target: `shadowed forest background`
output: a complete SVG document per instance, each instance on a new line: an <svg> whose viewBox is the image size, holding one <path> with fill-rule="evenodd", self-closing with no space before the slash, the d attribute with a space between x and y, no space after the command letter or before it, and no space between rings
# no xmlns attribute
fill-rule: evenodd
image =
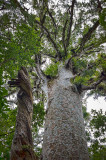
<svg viewBox="0 0 106 160"><path fill-rule="evenodd" d="M12 86L7 83L13 80L19 78L19 72L23 66L28 72L32 90L33 98L33 113L31 126L32 130L33 148L34 153L38 159L42 159L42 151L43 137L45 133L44 128L45 120L49 113L47 107L52 103L47 96L49 88L51 89L56 79L57 81L62 72L61 69L64 68L71 73L69 78L66 83L67 85L70 81L72 92L81 97L86 93L88 97L92 95L96 98L106 96L106 23L106 0L90 0L86 1L74 0L56 0L58 1L48 0L1 0L0 3L0 72L0 160L10 160L10 155L12 142L15 132L16 125L17 108L18 104L17 95L19 92L19 86ZM83 101L82 107L87 140L88 149L91 160L105 160L106 152L106 140L105 136L106 124L106 113L101 110L97 111L92 109L91 113L87 113L86 103ZM64 79L65 73L63 72L62 78ZM45 84L47 84L47 88L45 90ZM60 81L61 85L64 81Z"/></svg>

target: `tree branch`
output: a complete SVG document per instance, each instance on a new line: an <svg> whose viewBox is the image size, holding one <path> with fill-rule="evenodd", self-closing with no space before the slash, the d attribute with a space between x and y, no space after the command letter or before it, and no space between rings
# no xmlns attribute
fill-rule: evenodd
<svg viewBox="0 0 106 160"><path fill-rule="evenodd" d="M42 54L51 58L55 58L54 59L57 57L50 54L44 53Z"/></svg>
<svg viewBox="0 0 106 160"><path fill-rule="evenodd" d="M97 20L91 28L89 28L88 32L84 35L81 41L79 50L77 51L81 50L79 51L82 51L85 44L91 37L92 34L96 29L99 25L99 20ZM98 5L97 8L100 15L102 9L101 2L98 0L97 0Z"/></svg>
<svg viewBox="0 0 106 160"><path fill-rule="evenodd" d="M65 41L65 34L66 28L68 21L68 19L66 19L63 29L62 38L63 45L65 53L65 56L67 54Z"/></svg>
<svg viewBox="0 0 106 160"><path fill-rule="evenodd" d="M80 44L80 49L78 49L82 51L83 48L86 42L90 39L92 34L96 29L99 25L99 20L97 20L94 24L83 37Z"/></svg>
<svg viewBox="0 0 106 160"><path fill-rule="evenodd" d="M24 7L24 9L19 2L17 1L19 0L13 0L13 3L19 8L25 19L25 22L27 19L27 23L31 24L30 23L30 18L28 13L28 9Z"/></svg>
<svg viewBox="0 0 106 160"><path fill-rule="evenodd" d="M25 7L24 9L17 0L13 0L14 4L18 6L16 7L19 7L21 12L22 12L25 17L26 17L26 13L28 12L25 11Z"/></svg>
<svg viewBox="0 0 106 160"><path fill-rule="evenodd" d="M82 88L83 92L85 90L97 89L96 88L99 84L105 80L106 80L106 76L102 76L97 82L95 82L89 86L84 86L83 84Z"/></svg>
<svg viewBox="0 0 106 160"><path fill-rule="evenodd" d="M51 42L53 46L56 51L58 57L60 58L61 54L59 50L57 45L53 39L50 33L47 28L43 25L43 23L36 20L35 19L35 23L37 23L44 31L48 40ZM28 14L25 10L20 4L17 0L13 0L14 2L17 6L18 8L19 6L20 10L24 16L25 18L29 18L27 16ZM53 19L53 17L52 15L52 20L55 22ZM55 23L55 25L56 25L56 24Z"/></svg>
<svg viewBox="0 0 106 160"><path fill-rule="evenodd" d="M47 78L45 74L43 72L40 67L40 60L39 55L35 55L35 60L36 68L35 66L37 76L45 82L46 82Z"/></svg>
<svg viewBox="0 0 106 160"><path fill-rule="evenodd" d="M97 5L98 11L100 14L102 9L101 2L99 0L97 0L98 6Z"/></svg>
<svg viewBox="0 0 106 160"><path fill-rule="evenodd" d="M7 100L7 103L11 103L16 104L17 103L17 99L13 100Z"/></svg>
<svg viewBox="0 0 106 160"><path fill-rule="evenodd" d="M67 34L66 45L66 49L68 47L71 34L71 30L73 21L73 13L75 2L75 0L73 0L72 3L70 15L70 20Z"/></svg>
<svg viewBox="0 0 106 160"><path fill-rule="evenodd" d="M57 56L60 57L60 52L57 45L51 36L50 33L47 28L43 25L41 25L43 24L38 21L36 19L35 22L41 27L43 27L41 28L45 31L47 39L51 42L53 46L57 53Z"/></svg>
<svg viewBox="0 0 106 160"><path fill-rule="evenodd" d="M51 12L49 10L47 6L47 11L52 21L55 28L55 33L57 29L57 25L56 25L54 17L53 17ZM55 36L55 38L56 38L56 37Z"/></svg>

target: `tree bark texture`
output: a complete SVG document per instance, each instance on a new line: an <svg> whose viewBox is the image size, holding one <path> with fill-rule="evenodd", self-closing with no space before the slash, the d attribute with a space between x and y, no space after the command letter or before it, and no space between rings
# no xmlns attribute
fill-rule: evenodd
<svg viewBox="0 0 106 160"><path fill-rule="evenodd" d="M86 137L85 133L84 122L82 111L81 95L77 92L77 89L73 89L73 87L69 79L73 76L72 73L63 67L59 73L59 77L55 79L48 82L47 87L48 105L46 118L43 145L43 149L42 153L43 157L43 160L89 160Z"/></svg>
<svg viewBox="0 0 106 160"><path fill-rule="evenodd" d="M18 102L18 111L16 119L16 125L15 132L11 148L11 160L36 160L36 158L35 154L33 150L33 145L31 129L31 124L33 109L32 96L32 92L29 77L27 72L25 68L23 66L22 68L18 73L18 79L16 79L10 82L10 85L16 86L20 87L20 89L17 96Z"/></svg>

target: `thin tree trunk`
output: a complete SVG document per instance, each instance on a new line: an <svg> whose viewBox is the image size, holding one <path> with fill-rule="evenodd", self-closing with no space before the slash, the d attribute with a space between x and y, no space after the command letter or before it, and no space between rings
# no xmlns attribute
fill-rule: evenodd
<svg viewBox="0 0 106 160"><path fill-rule="evenodd" d="M42 154L43 156L43 160L89 160L89 156L88 154L86 138L84 126L84 122L82 113L82 109L81 96L77 91L76 89L73 89L71 82L70 84L70 79L72 76L71 72L63 68L60 72L58 78L53 80L49 81L47 86L48 88L48 106L46 118L44 135L43 148Z"/></svg>
<svg viewBox="0 0 106 160"><path fill-rule="evenodd" d="M31 123L33 110L32 95L31 87L29 77L27 72L25 68L23 66L22 68L18 74L18 79L16 79L12 81L9 82L10 86L16 86L20 87L20 89L17 96L18 100L18 111L16 121L16 127L14 136L11 148L11 160L37 160L37 159L33 150L33 145L31 129Z"/></svg>

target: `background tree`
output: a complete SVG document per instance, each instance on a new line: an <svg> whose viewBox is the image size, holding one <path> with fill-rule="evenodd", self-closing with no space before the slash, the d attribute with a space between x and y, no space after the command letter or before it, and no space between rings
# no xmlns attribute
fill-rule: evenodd
<svg viewBox="0 0 106 160"><path fill-rule="evenodd" d="M91 93L96 93L96 95L105 95L105 83L104 83L106 75L104 47L105 39L105 20L104 16L105 10L105 1L101 0L87 2L83 3L79 1L71 0L73 1L60 1L56 2L52 1L34 1L28 5L28 1L19 1L13 0L11 1L2 1L1 4L2 19L3 25L1 26L2 32L1 36L2 42L2 51L1 49L2 57L1 61L2 67L1 71L2 79L2 93L2 104L6 103L5 102L4 95L7 94L3 86L4 80L7 80L12 74L14 78L15 76L14 71L17 70L13 67L18 66L17 68L18 70L22 63L23 65L28 67L33 66L30 70L33 76L37 79L35 85L33 81L33 83L39 100L45 100L44 95L41 90L41 83L45 81L45 85L51 92L52 87L56 85L55 81L59 79L61 85L70 86L71 92L67 93L66 97L81 97L81 93L87 90L91 90L90 94ZM68 152L66 159L72 158L74 157L74 147L64 146L65 144L62 142L57 150L59 152L53 155L57 157L61 157L59 149L62 147L62 149ZM65 115L65 110L60 111L52 112L52 107L54 102L52 101L53 95L58 95L58 91L54 90L57 92L54 92L51 99L48 99L48 106L50 105L51 110L47 111L47 115L48 119L50 118L52 113L57 117L55 113L58 113L59 117L64 117L60 113ZM44 150L43 152L44 160L46 156L54 156L50 153L53 153L55 148L53 143L49 141L47 146L52 150L49 150L48 155L44 155ZM61 125L67 126L68 120L64 123L62 119L62 123L60 125L60 140L61 138L61 132L65 135L66 132L66 138L69 132L72 136L72 132L67 130L67 132L63 131ZM79 130L75 131L73 126L77 125L76 121L73 116L74 122L68 122L74 125L72 126L74 135ZM42 64L47 64L47 56L49 63L46 70L43 66L43 71L40 69ZM51 127L45 127L45 134L48 133L48 130L52 130L53 125L51 124ZM69 106L69 110L66 110L70 113L69 117L72 117L72 106ZM62 96L55 100L60 103L60 109L62 101L61 102ZM58 147L56 140L56 136L53 137L54 132L51 136ZM72 104L72 100L66 99L65 102L67 101L67 106L71 101L71 105ZM71 152L69 153L68 148L72 148L73 148L73 153ZM77 118L77 110L73 110ZM26 29L29 34L27 34L22 30ZM79 110L80 116L82 115L81 110ZM58 131L58 128L54 124L54 130L56 127ZM20 33L19 31L20 26L22 31ZM61 91L61 93L66 93L66 91ZM33 64L35 55L35 64ZM38 37L35 33L40 34ZM3 108L3 111L5 107L7 111L6 105ZM73 141L76 139L72 137ZM11 66L14 68L11 70ZM67 113L65 118L67 119ZM46 141L43 143L47 144ZM35 71L37 75L35 76ZM77 106L77 104L72 105ZM80 156L79 154L75 156ZM8 62L6 61L8 58ZM83 118L81 121L83 122ZM34 39L32 38L37 37ZM15 49L14 44L16 47Z"/></svg>

